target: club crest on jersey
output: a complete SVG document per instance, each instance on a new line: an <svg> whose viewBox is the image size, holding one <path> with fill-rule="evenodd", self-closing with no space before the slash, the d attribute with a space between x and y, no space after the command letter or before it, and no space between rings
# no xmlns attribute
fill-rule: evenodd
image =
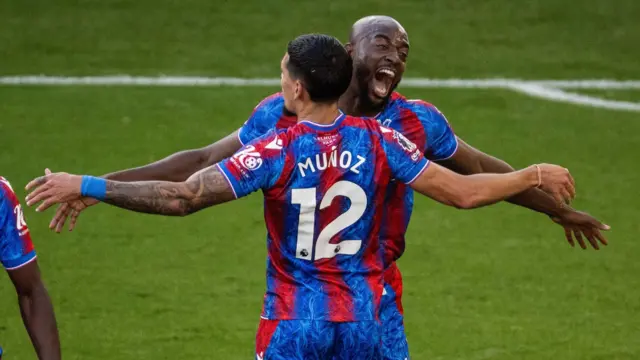
<svg viewBox="0 0 640 360"><path fill-rule="evenodd" d="M408 152L413 152L417 147L415 144L410 141L403 135L399 132L398 131L394 131L394 137L403 149L407 151Z"/></svg>
<svg viewBox="0 0 640 360"><path fill-rule="evenodd" d="M255 147L252 145L248 145L247 147L234 155L234 157L241 165L243 167L248 170L254 170L259 169L263 162L261 158L260 153L255 151Z"/></svg>

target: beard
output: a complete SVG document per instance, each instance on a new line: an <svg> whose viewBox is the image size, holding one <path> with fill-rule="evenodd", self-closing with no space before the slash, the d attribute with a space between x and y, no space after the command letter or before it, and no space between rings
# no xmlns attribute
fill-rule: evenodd
<svg viewBox="0 0 640 360"><path fill-rule="evenodd" d="M360 106L366 109L375 109L384 107L389 101L399 82L392 85L385 97L381 98L376 96L372 96L373 93L372 88L372 83L375 78L375 73L365 66L360 66L356 67L355 76L359 91L358 98Z"/></svg>

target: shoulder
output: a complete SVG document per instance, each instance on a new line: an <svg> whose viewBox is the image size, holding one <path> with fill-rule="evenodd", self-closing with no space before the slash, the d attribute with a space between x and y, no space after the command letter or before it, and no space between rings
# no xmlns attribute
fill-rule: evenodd
<svg viewBox="0 0 640 360"><path fill-rule="evenodd" d="M392 102L393 105L399 108L412 113L417 119L423 122L436 121L446 121L444 114L433 104L420 99L409 99L397 93L397 95Z"/></svg>
<svg viewBox="0 0 640 360"><path fill-rule="evenodd" d="M16 197L11 185L7 179L1 176L0 177L0 203L4 202L5 199L14 200L15 200Z"/></svg>
<svg viewBox="0 0 640 360"><path fill-rule="evenodd" d="M245 125L250 121L255 123L257 119L261 122L269 122L269 125L275 121L279 120L283 114L284 106L284 99L280 93L276 93L267 97L258 103L254 108L250 117L245 123Z"/></svg>
<svg viewBox="0 0 640 360"><path fill-rule="evenodd" d="M397 131L389 127L385 126L379 122L374 119L361 117L348 117L345 121L345 126L349 127L357 132L365 133L369 133L373 138L384 139L389 140L394 138L394 133L397 133Z"/></svg>
<svg viewBox="0 0 640 360"><path fill-rule="evenodd" d="M435 146L442 141L446 140L452 143L457 141L455 139L455 134L449 122L445 116L435 105L420 99L408 99L404 98L398 99L398 107L405 109L400 113L403 113L402 120L405 124L405 128L410 127L417 130L425 135L427 141L425 145L429 147Z"/></svg>
<svg viewBox="0 0 640 360"><path fill-rule="evenodd" d="M292 128L282 129L271 128L264 134L245 145L245 146L240 152L246 151L248 149L262 153L266 153L272 155L283 152L285 148L289 146L293 138L295 138L296 134L292 132Z"/></svg>
<svg viewBox="0 0 640 360"><path fill-rule="evenodd" d="M344 120L342 124L343 126L351 128L357 128L365 130L378 129L378 123L375 119L366 117L360 117L347 115Z"/></svg>
<svg viewBox="0 0 640 360"><path fill-rule="evenodd" d="M4 178L0 176L0 228L1 226L1 220L9 213L10 213L18 206L19 202L9 182Z"/></svg>
<svg viewBox="0 0 640 360"><path fill-rule="evenodd" d="M254 107L254 111L261 110L280 108L284 108L284 99L282 93L278 92L266 97L262 100Z"/></svg>

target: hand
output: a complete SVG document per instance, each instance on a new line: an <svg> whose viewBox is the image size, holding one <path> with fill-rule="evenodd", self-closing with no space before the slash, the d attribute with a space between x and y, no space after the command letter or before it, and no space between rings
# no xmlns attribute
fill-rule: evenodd
<svg viewBox="0 0 640 360"><path fill-rule="evenodd" d="M45 176L39 177L33 180L26 185L26 190L33 190L26 198L27 205L30 206L39 202L43 201L41 205L37 207L36 211L40 212L45 210L54 204L68 202L81 198L81 189L82 177L65 173L58 173L52 174L49 169L45 169Z"/></svg>
<svg viewBox="0 0 640 360"><path fill-rule="evenodd" d="M539 188L555 198L558 203L570 204L571 200L575 197L575 181L567 169L560 166L547 164L540 164L536 166L538 174Z"/></svg>
<svg viewBox="0 0 640 360"><path fill-rule="evenodd" d="M563 227L565 231L565 235L570 245L574 247L575 245L573 237L577 240L582 249L586 249L587 247L583 239L583 235L587 238L593 248L599 250L598 241L604 245L608 245L606 238L602 235L601 230L606 231L611 228L586 213L569 208L560 215L550 218L555 222Z"/></svg>
<svg viewBox="0 0 640 360"><path fill-rule="evenodd" d="M79 213L91 206L98 204L98 200L88 197L82 197L77 200L72 201L59 205L57 210L48 227L60 234L68 217L71 215L71 217L68 229L72 232L75 227Z"/></svg>

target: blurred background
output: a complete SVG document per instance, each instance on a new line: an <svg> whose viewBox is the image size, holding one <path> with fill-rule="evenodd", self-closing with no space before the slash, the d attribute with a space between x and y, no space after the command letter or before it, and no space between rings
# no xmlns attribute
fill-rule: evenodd
<svg viewBox="0 0 640 360"><path fill-rule="evenodd" d="M561 228L544 216L506 204L469 212L446 208L426 199L417 199L406 252L399 264L405 279L404 315L413 359L466 360L503 359L640 359L640 266L637 243L640 124L640 112L566 103L531 97L505 88L402 87L399 92L434 103L448 118L458 135L474 146L521 168L535 162L556 162L569 168L577 181L576 207L590 212L612 226L609 246L598 252L569 247ZM411 49L405 78L565 80L606 79L621 81L640 79L640 2L633 0L484 0L230 1L182 0L4 0L0 2L0 82L8 82L6 76L49 75L61 76L142 75L279 78L279 62L289 40L302 33L326 32L346 41L352 23L364 15L383 14L397 18L409 33ZM251 359L254 355L254 341L265 284L265 234L260 193L246 199L179 219L136 214L101 205L82 213L76 230L57 235L46 228L53 213L25 209L46 283L54 302L65 359ZM22 199L24 185L48 166L53 170L98 175L156 160L179 150L207 145L240 127L260 100L279 89L274 86L205 86L201 87L5 85L0 86L0 174L8 178ZM35 359L21 320L11 284L6 277L0 281L0 338L7 359ZM639 86L624 85L614 88L591 87L565 91L618 103L640 103Z"/></svg>

